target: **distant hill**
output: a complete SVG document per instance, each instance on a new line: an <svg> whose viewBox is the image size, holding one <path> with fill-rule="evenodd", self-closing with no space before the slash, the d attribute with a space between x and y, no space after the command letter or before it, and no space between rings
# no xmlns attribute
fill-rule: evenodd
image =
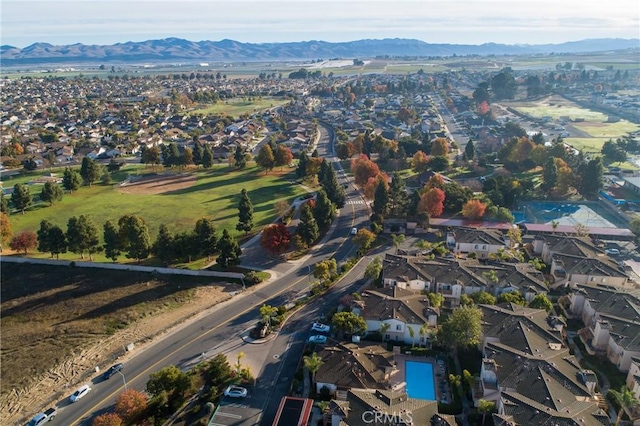
<svg viewBox="0 0 640 426"><path fill-rule="evenodd" d="M413 39L369 39L346 42L333 43L322 41L312 41L281 43L244 43L232 40L194 42L177 38L167 39L120 43L112 45L91 45L77 44L57 46L46 43L35 43L24 48L5 45L0 46L0 65L8 66L58 64L107 63L136 63L190 61L196 62L209 61L227 62L236 61L263 61L302 60L322 58L369 58L379 56L427 56L528 54L543 53L574 53L619 50L640 47L639 39L592 39L556 44L534 45L512 45L489 43L478 45L444 44L433 44Z"/></svg>

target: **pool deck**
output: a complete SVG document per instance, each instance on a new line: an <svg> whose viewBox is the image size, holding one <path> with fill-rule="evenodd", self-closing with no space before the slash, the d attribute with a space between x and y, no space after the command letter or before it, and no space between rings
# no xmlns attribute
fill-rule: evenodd
<svg viewBox="0 0 640 426"><path fill-rule="evenodd" d="M434 357L413 356L401 354L395 354L394 358L396 365L396 372L392 374L389 382L393 390L399 390L406 389L406 373L405 362L409 361L425 363L431 363L433 367L434 381L433 385L435 390L436 397L438 401L442 400L443 396L446 396L447 401L451 401L451 396L448 383L446 370L439 365ZM447 381L447 383L444 387L444 393L438 384L442 380Z"/></svg>

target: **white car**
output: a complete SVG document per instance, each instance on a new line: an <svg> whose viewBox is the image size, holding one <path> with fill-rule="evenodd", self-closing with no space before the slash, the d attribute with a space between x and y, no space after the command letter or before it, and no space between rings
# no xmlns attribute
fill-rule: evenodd
<svg viewBox="0 0 640 426"><path fill-rule="evenodd" d="M91 390L91 388L87 385L83 385L70 396L70 400L72 403L76 402L83 397L88 394Z"/></svg>
<svg viewBox="0 0 640 426"><path fill-rule="evenodd" d="M358 231L359 230L355 227L351 229L351 235L356 235Z"/></svg>
<svg viewBox="0 0 640 426"><path fill-rule="evenodd" d="M327 341L327 336L319 335L314 335L309 337L308 342L309 343L321 344L325 344Z"/></svg>
<svg viewBox="0 0 640 426"><path fill-rule="evenodd" d="M319 332L326 333L330 331L330 326L317 322L315 322L312 324L311 331L315 331Z"/></svg>
<svg viewBox="0 0 640 426"><path fill-rule="evenodd" d="M224 396L236 398L243 398L247 396L247 389L245 388L233 385L231 385L226 388L224 392Z"/></svg>
<svg viewBox="0 0 640 426"><path fill-rule="evenodd" d="M605 252L608 255L619 255L620 253L621 252L617 249L613 248L614 249L606 249Z"/></svg>

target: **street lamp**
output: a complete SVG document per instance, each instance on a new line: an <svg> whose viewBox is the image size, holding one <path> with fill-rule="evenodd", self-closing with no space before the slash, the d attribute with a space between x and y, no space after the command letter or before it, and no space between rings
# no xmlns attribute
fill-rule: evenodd
<svg viewBox="0 0 640 426"><path fill-rule="evenodd" d="M119 370L117 372L121 375L123 380L124 388L125 392L127 390L127 386L125 377L123 373Z"/></svg>

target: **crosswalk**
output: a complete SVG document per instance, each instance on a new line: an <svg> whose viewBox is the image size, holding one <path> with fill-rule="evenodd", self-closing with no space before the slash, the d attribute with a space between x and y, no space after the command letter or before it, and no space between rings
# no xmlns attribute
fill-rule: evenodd
<svg viewBox="0 0 640 426"><path fill-rule="evenodd" d="M362 200L348 200L344 203L350 205L362 204L366 204L366 202Z"/></svg>

